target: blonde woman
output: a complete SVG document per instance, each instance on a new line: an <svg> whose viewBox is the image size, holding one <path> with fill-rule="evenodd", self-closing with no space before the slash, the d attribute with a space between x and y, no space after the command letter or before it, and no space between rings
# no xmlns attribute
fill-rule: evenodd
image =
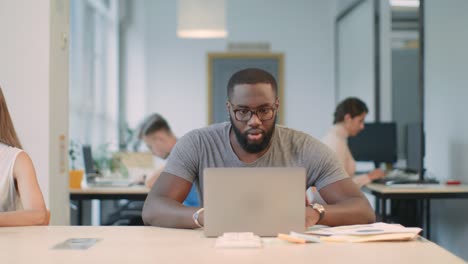
<svg viewBox="0 0 468 264"><path fill-rule="evenodd" d="M34 167L29 155L23 150L14 128L1 87L0 88L0 226L15 226L44 225L48 224L49 218L48 214L40 188L38 184Z"/></svg>

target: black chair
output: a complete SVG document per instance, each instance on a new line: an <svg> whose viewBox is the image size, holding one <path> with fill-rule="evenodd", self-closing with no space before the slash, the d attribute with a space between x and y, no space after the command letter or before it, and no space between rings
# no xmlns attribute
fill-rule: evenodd
<svg viewBox="0 0 468 264"><path fill-rule="evenodd" d="M108 219L104 225L128 226L140 226L144 225L143 221L141 216L144 203L143 201L139 201L119 200L118 203L118 209L108 217Z"/></svg>

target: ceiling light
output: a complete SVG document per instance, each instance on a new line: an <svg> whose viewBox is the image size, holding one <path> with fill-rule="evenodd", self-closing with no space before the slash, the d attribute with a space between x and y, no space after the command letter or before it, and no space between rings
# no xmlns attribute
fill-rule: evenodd
<svg viewBox="0 0 468 264"><path fill-rule="evenodd" d="M399 7L418 8L420 4L420 1L418 0L390 0L390 5L394 7Z"/></svg>
<svg viewBox="0 0 468 264"><path fill-rule="evenodd" d="M227 37L225 18L225 0L178 0L178 19L177 36L181 38L222 38Z"/></svg>

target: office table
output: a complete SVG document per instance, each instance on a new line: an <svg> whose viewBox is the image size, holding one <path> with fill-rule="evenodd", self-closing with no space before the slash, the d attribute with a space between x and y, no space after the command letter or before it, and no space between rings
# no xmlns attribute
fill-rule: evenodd
<svg viewBox="0 0 468 264"><path fill-rule="evenodd" d="M120 187L114 187L111 186L107 187L85 187L78 189L70 189L70 200L77 201L78 213L78 225L82 225L83 205L83 200L90 200L94 199L101 200L116 200L125 199L133 201L144 201L150 189L144 186Z"/></svg>
<svg viewBox="0 0 468 264"><path fill-rule="evenodd" d="M420 217L420 223L424 223L424 233L426 238L430 239L430 203L431 199L441 199L468 198L468 185L454 185L432 184L397 184L388 186L381 184L372 183L364 186L362 190L373 195L376 197L376 206L375 211L382 216L382 221L386 222L388 219L386 212L387 209L386 204L387 200L398 199L415 199L421 201L422 209L422 214Z"/></svg>
<svg viewBox="0 0 468 264"><path fill-rule="evenodd" d="M357 263L361 264L412 263L436 264L445 263L465 263L464 261L437 245L422 238L411 242L348 243L291 244L274 238L263 238L263 247L254 249L220 249L214 247L215 238L205 238L201 230L190 230L149 227L84 226L44 226L40 227L24 227L0 228L0 259L2 263L46 263L50 264L99 263L136 263L140 264L151 263L191 264L204 263L237 263L254 264L266 263L270 264L283 263ZM60 250L52 249L53 246L71 238L97 238L101 240L87 250Z"/></svg>

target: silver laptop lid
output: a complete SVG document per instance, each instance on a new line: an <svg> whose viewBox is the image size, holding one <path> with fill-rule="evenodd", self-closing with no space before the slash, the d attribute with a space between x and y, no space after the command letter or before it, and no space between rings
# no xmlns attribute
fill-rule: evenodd
<svg viewBox="0 0 468 264"><path fill-rule="evenodd" d="M306 173L304 168L206 168L204 172L204 210L205 235L209 237L221 235L225 232L251 232L260 236L275 236L279 233L288 233L292 231L301 232L305 230L305 199Z"/></svg>

